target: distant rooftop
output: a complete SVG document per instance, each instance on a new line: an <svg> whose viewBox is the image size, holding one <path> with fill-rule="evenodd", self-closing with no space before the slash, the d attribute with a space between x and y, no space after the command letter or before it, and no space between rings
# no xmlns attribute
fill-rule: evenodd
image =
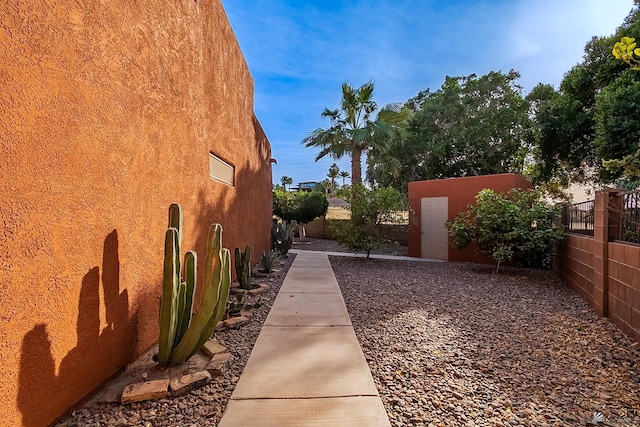
<svg viewBox="0 0 640 427"><path fill-rule="evenodd" d="M301 182L297 184L298 185L292 189L294 189L305 191L313 191L317 185L321 185L321 182L317 182L312 181L308 182Z"/></svg>

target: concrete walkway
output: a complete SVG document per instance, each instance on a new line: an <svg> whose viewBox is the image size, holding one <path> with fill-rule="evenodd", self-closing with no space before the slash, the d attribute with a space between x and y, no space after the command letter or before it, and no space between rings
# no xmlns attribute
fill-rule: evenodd
<svg viewBox="0 0 640 427"><path fill-rule="evenodd" d="M389 427L390 423L355 334L340 290L326 252L297 251L297 256L290 268L260 333L244 370L237 384L218 427L284 426Z"/></svg>

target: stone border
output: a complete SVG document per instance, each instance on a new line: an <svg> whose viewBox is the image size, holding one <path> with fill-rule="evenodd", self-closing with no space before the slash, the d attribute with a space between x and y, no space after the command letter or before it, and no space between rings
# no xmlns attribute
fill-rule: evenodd
<svg viewBox="0 0 640 427"><path fill-rule="evenodd" d="M122 388L116 386L105 389L96 400L98 404L126 404L150 400L154 400L178 396L207 384L214 378L223 374L233 358L226 348L213 339L204 344L204 348L186 362L178 366L164 369L159 367L156 362L149 362L143 373Z"/></svg>

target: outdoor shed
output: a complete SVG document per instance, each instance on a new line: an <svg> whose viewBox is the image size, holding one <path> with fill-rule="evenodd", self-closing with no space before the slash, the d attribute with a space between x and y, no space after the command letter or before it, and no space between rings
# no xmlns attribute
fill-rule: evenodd
<svg viewBox="0 0 640 427"><path fill-rule="evenodd" d="M419 257L461 262L468 262L491 263L492 261L472 247L460 251L448 245L447 229L443 226L446 220L453 220L458 213L467 209L469 205L474 203L478 192L484 189L491 189L497 192L506 192L514 188L529 189L533 188L533 184L520 175L510 173L502 174L410 182L408 186L410 213L408 240L408 256Z"/></svg>

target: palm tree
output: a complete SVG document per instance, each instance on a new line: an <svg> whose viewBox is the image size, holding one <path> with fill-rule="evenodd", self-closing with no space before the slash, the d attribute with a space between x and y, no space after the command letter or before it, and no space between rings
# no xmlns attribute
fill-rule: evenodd
<svg viewBox="0 0 640 427"><path fill-rule="evenodd" d="M347 171L341 171L340 170L339 175L342 179L342 187L346 186L345 185L345 179L350 177L350 173Z"/></svg>
<svg viewBox="0 0 640 427"><path fill-rule="evenodd" d="M337 164L333 163L330 167L327 176L331 181L331 186L332 194L335 195L335 189L336 191L335 184L335 179L339 176L340 172L340 170Z"/></svg>
<svg viewBox="0 0 640 427"><path fill-rule="evenodd" d="M293 183L293 179L290 177L286 176L282 176L281 178L281 182L285 190L287 190L287 185L291 185Z"/></svg>
<svg viewBox="0 0 640 427"><path fill-rule="evenodd" d="M377 109L377 105L373 100L374 83L371 81L355 89L347 83L342 83L342 98L340 108L333 110L325 108L321 116L330 118L331 126L326 129L318 128L309 134L303 141L306 147L316 147L321 150L316 157L316 161L328 155L338 159L347 154L351 155L351 177L353 186L362 183L362 169L361 160L362 154L370 150L376 150L379 154L387 151L387 141L394 131L394 125L406 119L407 115L404 110L399 112L386 109L380 110L374 121L373 116Z"/></svg>

